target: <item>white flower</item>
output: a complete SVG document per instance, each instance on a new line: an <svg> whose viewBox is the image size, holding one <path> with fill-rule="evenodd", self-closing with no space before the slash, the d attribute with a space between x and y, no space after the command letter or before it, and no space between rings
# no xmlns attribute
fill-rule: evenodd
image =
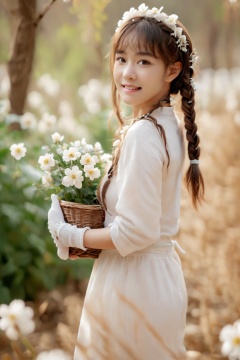
<svg viewBox="0 0 240 360"><path fill-rule="evenodd" d="M86 145L86 139L84 137L81 141L81 145L84 146Z"/></svg>
<svg viewBox="0 0 240 360"><path fill-rule="evenodd" d="M36 117L31 113L30 112L26 112L23 116L20 117L20 124L22 129L34 129L36 127L37 121Z"/></svg>
<svg viewBox="0 0 240 360"><path fill-rule="evenodd" d="M178 18L178 16L174 14L171 15L167 18L162 21L175 32L176 25L176 21Z"/></svg>
<svg viewBox="0 0 240 360"><path fill-rule="evenodd" d="M101 157L101 159L102 161L107 163L110 162L110 161L112 157L110 154L106 153L104 153Z"/></svg>
<svg viewBox="0 0 240 360"><path fill-rule="evenodd" d="M83 155L82 156L80 162L83 165L93 165L93 166L95 165L95 161L93 157L88 153L87 153Z"/></svg>
<svg viewBox="0 0 240 360"><path fill-rule="evenodd" d="M85 165L84 168L85 176L90 178L90 180L93 180L99 178L101 175L100 170L98 168L94 168L94 166L92 165Z"/></svg>
<svg viewBox="0 0 240 360"><path fill-rule="evenodd" d="M52 115L46 112L45 112L42 117L38 124L39 130L39 131L43 133L48 131L48 130L52 129L56 122L56 120L57 120L55 115Z"/></svg>
<svg viewBox="0 0 240 360"><path fill-rule="evenodd" d="M36 108L40 107L43 103L43 99L42 95L38 92L37 91L33 91L29 93L27 99L28 102L31 107Z"/></svg>
<svg viewBox="0 0 240 360"><path fill-rule="evenodd" d="M195 82L193 78L190 78L190 84L194 91L198 90L197 89L196 83Z"/></svg>
<svg viewBox="0 0 240 360"><path fill-rule="evenodd" d="M185 52L187 51L187 47L188 43L187 42L186 37L185 35L181 35L177 41L176 43L177 43L179 48L183 51Z"/></svg>
<svg viewBox="0 0 240 360"><path fill-rule="evenodd" d="M71 147L67 150L64 150L63 153L63 157L62 157L65 162L73 161L75 160L81 156L81 154L76 147Z"/></svg>
<svg viewBox="0 0 240 360"><path fill-rule="evenodd" d="M38 83L37 81L39 87L43 89L47 94L51 96L55 96L59 93L60 87L58 81L53 79L50 74L44 74L39 78Z"/></svg>
<svg viewBox="0 0 240 360"><path fill-rule="evenodd" d="M98 156L94 154L95 155L92 155L93 158L96 165L99 161L99 157Z"/></svg>
<svg viewBox="0 0 240 360"><path fill-rule="evenodd" d="M194 66L198 60L199 57L193 52L192 52L190 56L190 60L189 58L190 64L191 62L190 68L194 69Z"/></svg>
<svg viewBox="0 0 240 360"><path fill-rule="evenodd" d="M172 35L179 38L183 35L182 34L183 29L180 27L176 27L175 29L175 33L171 34Z"/></svg>
<svg viewBox="0 0 240 360"><path fill-rule="evenodd" d="M65 352L62 350L58 349L54 349L50 351L46 351L39 353L36 359L37 360L70 360L70 356Z"/></svg>
<svg viewBox="0 0 240 360"><path fill-rule="evenodd" d="M51 177L50 173L46 173L42 178L42 183L45 188L46 186L46 188L51 186L53 182L53 178Z"/></svg>
<svg viewBox="0 0 240 360"><path fill-rule="evenodd" d="M220 340L223 342L221 350L223 355L225 356L229 356L229 359L239 359L240 357L240 320L238 320L232 325L227 325L221 330L220 335Z"/></svg>
<svg viewBox="0 0 240 360"><path fill-rule="evenodd" d="M87 152L92 152L94 149L92 144L86 144L84 147L84 151Z"/></svg>
<svg viewBox="0 0 240 360"><path fill-rule="evenodd" d="M57 132L56 131L53 135L52 133L52 139L54 143L59 142L61 142L64 138L65 137L61 135Z"/></svg>
<svg viewBox="0 0 240 360"><path fill-rule="evenodd" d="M67 187L71 186L75 186L75 187L80 189L82 187L82 183L84 179L83 175L82 177L82 172L79 168L79 167L75 165L71 168L73 169L69 168L65 169L65 175L67 175L63 177L62 184Z"/></svg>
<svg viewBox="0 0 240 360"><path fill-rule="evenodd" d="M98 152L98 151L102 151L102 147L100 143L101 142L96 142L94 146L94 150Z"/></svg>
<svg viewBox="0 0 240 360"><path fill-rule="evenodd" d="M80 140L77 140L71 143L70 144L75 147L78 148L82 145L81 144Z"/></svg>
<svg viewBox="0 0 240 360"><path fill-rule="evenodd" d="M149 7L144 4L146 3L142 3L138 8L138 10L144 13L147 12L148 8Z"/></svg>
<svg viewBox="0 0 240 360"><path fill-rule="evenodd" d="M20 160L21 158L25 156L27 150L25 146L24 147L24 143L18 143L20 144L15 144L11 145L10 149L11 153L11 156L15 158L16 160Z"/></svg>
<svg viewBox="0 0 240 360"><path fill-rule="evenodd" d="M20 300L14 300L8 305L0 305L0 329L5 331L7 337L12 340L17 340L20 334L27 335L33 332L35 325L32 319L34 314L33 309L25 305L24 301Z"/></svg>
<svg viewBox="0 0 240 360"><path fill-rule="evenodd" d="M46 153L45 155L39 157L38 162L40 164L40 168L45 171L49 171L51 167L54 167L55 165L54 155L50 153Z"/></svg>

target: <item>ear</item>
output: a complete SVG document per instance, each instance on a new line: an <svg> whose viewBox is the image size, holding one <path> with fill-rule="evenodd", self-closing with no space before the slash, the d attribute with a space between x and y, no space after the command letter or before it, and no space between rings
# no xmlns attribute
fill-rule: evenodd
<svg viewBox="0 0 240 360"><path fill-rule="evenodd" d="M182 69L182 64L181 62L177 62L173 64L168 66L168 68L166 70L165 76L165 80L166 82L170 82L176 78L178 76Z"/></svg>

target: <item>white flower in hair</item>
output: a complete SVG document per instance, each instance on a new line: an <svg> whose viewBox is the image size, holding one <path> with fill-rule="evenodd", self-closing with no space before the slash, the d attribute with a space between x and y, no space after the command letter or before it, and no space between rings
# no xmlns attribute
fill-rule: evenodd
<svg viewBox="0 0 240 360"><path fill-rule="evenodd" d="M175 36L179 38L182 36L182 31L184 30L180 27L176 27L175 32L175 33L170 34L174 36Z"/></svg>
<svg viewBox="0 0 240 360"><path fill-rule="evenodd" d="M198 90L197 89L196 83L195 82L193 78L190 78L190 84L194 91Z"/></svg>
<svg viewBox="0 0 240 360"><path fill-rule="evenodd" d="M162 14L163 7L160 7L159 11L155 6L151 9L147 8L149 7L144 4L146 3L142 3L138 8L139 9L132 8L124 13L122 18L118 23L118 25L116 29L116 32L118 32L120 27L126 22L130 20L134 21L135 16L136 17L155 18L156 20L165 24L171 29L174 31L171 35L172 35L176 38L176 42L178 46L183 52L187 52L187 47L188 43L186 39L186 36L182 34L183 29L176 24L178 17L175 13L169 16L167 14L163 13Z"/></svg>
<svg viewBox="0 0 240 360"><path fill-rule="evenodd" d="M167 26L171 28L174 32L175 34L176 25L176 21L178 18L178 16L174 14L171 15L167 18L164 20L163 21Z"/></svg>
<svg viewBox="0 0 240 360"><path fill-rule="evenodd" d="M145 3L142 3L138 8L138 10L144 13L146 13L148 9L148 6L145 5Z"/></svg>
<svg viewBox="0 0 240 360"><path fill-rule="evenodd" d="M190 59L189 60L191 65L190 66L191 69L194 69L194 66L196 62L197 62L199 57L193 52L192 52L190 56Z"/></svg>
<svg viewBox="0 0 240 360"><path fill-rule="evenodd" d="M177 43L179 48L184 52L187 52L187 47L188 43L187 42L186 37L185 35L181 35L177 41L176 43Z"/></svg>

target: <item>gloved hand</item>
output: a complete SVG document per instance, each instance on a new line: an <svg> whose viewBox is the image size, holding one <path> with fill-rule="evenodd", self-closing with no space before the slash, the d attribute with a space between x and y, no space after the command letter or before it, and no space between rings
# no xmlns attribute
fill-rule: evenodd
<svg viewBox="0 0 240 360"><path fill-rule="evenodd" d="M60 259L65 260L69 259L69 248L65 246L59 241L58 234L58 228L60 225L65 223L65 221L63 215L58 199L56 195L52 194L51 196L52 204L50 209L48 213L48 226L49 232L50 232L55 244L57 247L57 253Z"/></svg>
<svg viewBox="0 0 240 360"><path fill-rule="evenodd" d="M60 248L61 245L66 248L72 247L76 247L81 249L84 251L88 250L83 246L83 238L85 231L90 229L89 227L81 228L77 228L77 226L69 224L65 222L59 202L56 195L51 196L52 201L52 205L49 212L48 217L48 226L50 233L51 233L58 248ZM63 250L65 248L61 248Z"/></svg>

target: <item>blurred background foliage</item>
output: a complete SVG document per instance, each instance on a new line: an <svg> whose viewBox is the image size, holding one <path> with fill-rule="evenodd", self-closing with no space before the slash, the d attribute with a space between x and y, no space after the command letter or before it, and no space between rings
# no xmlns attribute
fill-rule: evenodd
<svg viewBox="0 0 240 360"><path fill-rule="evenodd" d="M60 285L67 285L71 281L87 279L92 267L92 260L71 261L61 262L56 255L56 249L47 230L47 214L49 203L44 194L34 190L33 182L42 181L37 162L41 146L50 142L51 134L58 130L68 142L85 137L89 143L100 142L106 152L110 152L113 133L116 126L115 121L108 129L108 118L111 112L110 86L107 54L111 37L122 14L132 6L137 7L141 2L122 0L74 0L66 3L56 0L39 22L36 31L36 40L33 66L23 112L31 112L38 119L34 129L11 131L11 105L8 100L10 87L7 66L13 47L13 14L9 10L17 0L0 0L0 225L0 303L6 303L15 298L35 299L42 289L49 291ZM149 0L146 5L159 7L163 5L166 13L176 13L189 31L199 56L199 72L197 98L198 123L202 149L201 164L206 181L206 202L197 213L193 210L187 192L183 189L181 228L178 238L188 255L182 259L189 295L188 325L186 333L187 346L202 353L211 353L211 359L218 359L219 347L218 335L221 327L240 318L239 283L239 237L240 229L239 218L240 116L240 50L239 45L240 23L240 5L238 0L178 0ZM28 149L26 157L17 163L10 155L9 148L11 143L24 142ZM36 4L36 17L50 1L38 0ZM67 347L62 336L61 341Z"/></svg>

